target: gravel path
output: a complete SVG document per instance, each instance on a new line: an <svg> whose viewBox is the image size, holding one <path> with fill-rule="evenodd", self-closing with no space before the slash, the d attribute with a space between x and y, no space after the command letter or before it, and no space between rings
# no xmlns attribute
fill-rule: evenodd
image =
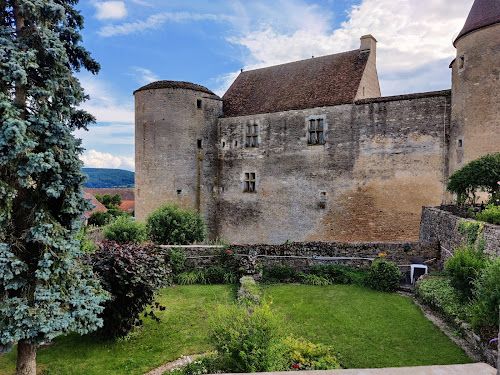
<svg viewBox="0 0 500 375"><path fill-rule="evenodd" d="M169 370L175 367L185 365L191 362L200 357L202 357L206 356L206 352L205 354L196 354L183 357L174 361L170 362L150 371L143 375L162 375L164 372Z"/></svg>

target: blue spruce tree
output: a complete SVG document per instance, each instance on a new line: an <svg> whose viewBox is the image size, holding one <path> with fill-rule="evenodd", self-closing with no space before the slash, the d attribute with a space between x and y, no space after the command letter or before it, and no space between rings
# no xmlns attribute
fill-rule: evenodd
<svg viewBox="0 0 500 375"><path fill-rule="evenodd" d="M92 116L76 107L87 98L73 73L83 67L94 74L98 72L99 66L79 43L81 39L79 32L83 25L83 17L73 8L79 0L0 0L0 116L1 120L0 139L0 350L6 352L18 343L17 374L36 374L36 346L51 340L58 335L71 331L86 333L98 328L103 323L99 317L106 296L89 268L81 263L79 245L74 237L81 225L82 212L90 209L90 204L83 198L82 189L84 178L78 156L82 151L79 140L73 137L72 130L82 128L94 120Z"/></svg>

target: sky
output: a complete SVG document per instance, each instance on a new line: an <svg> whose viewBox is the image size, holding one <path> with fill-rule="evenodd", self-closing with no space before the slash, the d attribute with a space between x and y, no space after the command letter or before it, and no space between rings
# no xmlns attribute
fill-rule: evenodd
<svg viewBox="0 0 500 375"><path fill-rule="evenodd" d="M242 69L247 70L357 49L362 35L371 34L377 39L377 66L382 95L386 96L446 89L451 88L451 72L448 66L456 54L452 42L464 24L474 0L202 0L81 0L77 7L85 18L85 26L82 31L83 45L101 65L100 73L96 75L81 71L77 76L90 99L81 106L96 117L97 123L89 126L89 131L78 130L75 135L82 139L85 152L81 157L86 167L134 169L134 91L146 84L159 80L187 81L202 85L222 96Z"/></svg>

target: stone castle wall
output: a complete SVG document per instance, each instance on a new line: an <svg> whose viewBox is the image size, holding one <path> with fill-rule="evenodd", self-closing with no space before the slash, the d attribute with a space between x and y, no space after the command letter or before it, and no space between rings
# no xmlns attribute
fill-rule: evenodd
<svg viewBox="0 0 500 375"><path fill-rule="evenodd" d="M466 236L458 233L458 224L460 220L472 221L469 219L464 219L449 212L442 210L437 207L423 207L420 231L420 242L425 243L439 243L441 248L441 257L443 261L451 257L455 249L459 247L466 242ZM491 224L484 223L482 234L486 241L485 246L485 253L491 256L500 256L500 226Z"/></svg>
<svg viewBox="0 0 500 375"><path fill-rule="evenodd" d="M163 203L177 203L182 207L196 209L207 219L208 229L213 232L215 209L214 191L217 161L217 133L216 122L222 111L222 102L220 98L202 91L184 88L162 88L135 92L136 113L135 142L136 168L135 181L136 218L143 222L150 213Z"/></svg>
<svg viewBox="0 0 500 375"><path fill-rule="evenodd" d="M449 130L450 112L450 91L363 100L353 104L220 119L218 184L219 188L216 235L234 243L283 243L287 240L298 241L418 241L421 206L440 204L443 199L447 144L446 135ZM324 145L307 145L307 120L321 115L325 122ZM246 127L251 123L259 126L259 148L245 147ZM246 173L256 173L256 191L251 193L243 191Z"/></svg>
<svg viewBox="0 0 500 375"><path fill-rule="evenodd" d="M452 122L449 153L450 165L449 169L450 173L477 158L500 150L500 57L500 23L471 32L456 41L457 56L450 66L452 70Z"/></svg>

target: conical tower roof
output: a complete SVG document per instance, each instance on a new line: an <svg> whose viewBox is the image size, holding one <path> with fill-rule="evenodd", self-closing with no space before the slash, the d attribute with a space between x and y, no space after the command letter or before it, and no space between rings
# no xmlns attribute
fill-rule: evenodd
<svg viewBox="0 0 500 375"><path fill-rule="evenodd" d="M475 0L463 28L458 35L453 44L455 45L458 39L469 33L478 29L492 25L500 22L500 0Z"/></svg>

